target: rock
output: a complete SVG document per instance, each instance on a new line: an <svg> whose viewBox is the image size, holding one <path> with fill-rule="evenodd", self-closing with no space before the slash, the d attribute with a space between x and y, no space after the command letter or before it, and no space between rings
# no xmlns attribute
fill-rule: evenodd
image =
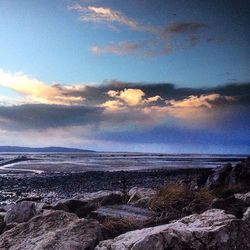
<svg viewBox="0 0 250 250"><path fill-rule="evenodd" d="M233 169L231 164L227 164L227 165L215 169L213 174L211 174L208 178L206 182L205 187L209 189L218 188L216 187L224 186L226 178L227 178L232 170Z"/></svg>
<svg viewBox="0 0 250 250"><path fill-rule="evenodd" d="M0 237L0 249L13 249L17 250L30 249L38 250L42 249L55 250L82 250L86 249L90 250L94 248L102 238L100 226L98 222L93 220L79 219L76 215L64 212L65 211L52 211L44 215L34 216L32 219L25 223L19 224L13 228L3 233Z"/></svg>
<svg viewBox="0 0 250 250"><path fill-rule="evenodd" d="M250 207L248 207L248 208L245 212L243 216L243 219L249 227L250 229Z"/></svg>
<svg viewBox="0 0 250 250"><path fill-rule="evenodd" d="M28 201L22 201L24 202L20 202L15 205L9 210L7 212L4 219L6 224L15 223L22 223L27 221L37 214L36 205L34 202Z"/></svg>
<svg viewBox="0 0 250 250"><path fill-rule="evenodd" d="M81 218L86 217L93 211L102 205L118 204L122 202L123 200L123 195L121 192L111 191L100 191L98 192L90 193L86 193L82 195L75 196L74 198L60 201L51 209L56 210L61 210L76 214Z"/></svg>
<svg viewBox="0 0 250 250"><path fill-rule="evenodd" d="M156 190L149 188L143 188L135 187L131 189L130 189L128 193L129 197L128 204L131 204L135 206L142 207L147 207L147 206L151 200L151 199L155 197L157 193Z"/></svg>
<svg viewBox="0 0 250 250"><path fill-rule="evenodd" d="M241 219L246 208L246 206L245 202L237 199L233 196L229 196L231 197L225 198L226 199L220 198L214 199L211 206L213 207L211 208L215 208L224 210L226 213L235 215L237 218Z"/></svg>
<svg viewBox="0 0 250 250"><path fill-rule="evenodd" d="M2 233L6 225L4 219L5 213L0 213L0 235Z"/></svg>
<svg viewBox="0 0 250 250"><path fill-rule="evenodd" d="M124 196L122 192L118 191L99 191L97 192L90 193L86 193L82 196L79 196L85 201L95 203L99 203L99 204L104 206L106 205L110 205L119 204L123 202Z"/></svg>
<svg viewBox="0 0 250 250"><path fill-rule="evenodd" d="M129 202L128 204L130 204L136 207L143 208L148 208L150 205L150 203L152 199L150 198L145 197L147 198L142 198L138 200L133 202Z"/></svg>
<svg viewBox="0 0 250 250"><path fill-rule="evenodd" d="M56 204L52 209L55 210L60 210L76 214L79 218L87 217L91 211L95 210L96 207L94 206L90 203L86 201L82 200L72 199L68 199L70 200L63 201Z"/></svg>
<svg viewBox="0 0 250 250"><path fill-rule="evenodd" d="M117 219L129 221L132 223L136 223L141 225L145 225L151 223L155 216L155 214L151 211L152 210L135 207L128 205L115 205L111 206L101 207L100 208L93 212L92 211L92 216L100 220L107 219L107 218L112 219Z"/></svg>
<svg viewBox="0 0 250 250"><path fill-rule="evenodd" d="M24 197L17 200L16 203L18 203L24 201L30 201L37 202L42 200L44 198L40 196L31 196L29 197Z"/></svg>
<svg viewBox="0 0 250 250"><path fill-rule="evenodd" d="M12 224L7 224L4 229L3 232L3 233L11 229L19 224L20 223L10 223Z"/></svg>
<svg viewBox="0 0 250 250"><path fill-rule="evenodd" d="M235 165L233 168L231 164L228 164L223 167L215 169L214 173L208 177L205 186L206 188L210 189L236 186L234 185L240 184L243 188L248 189L250 188L249 177L250 179L250 157L240 163Z"/></svg>
<svg viewBox="0 0 250 250"><path fill-rule="evenodd" d="M240 200L246 203L247 206L250 206L250 192L243 194L238 193L233 196L238 200Z"/></svg>
<svg viewBox="0 0 250 250"><path fill-rule="evenodd" d="M233 215L228 215L223 210L214 209L206 211L202 214L196 214L185 217L173 223L155 227L132 231L121 235L111 240L101 241L95 250L144 250L158 250L171 249L175 250L198 249L219 249L223 250L232 249L237 249L246 250L250 248L249 233L250 233L249 229L244 221L236 219Z"/></svg>
<svg viewBox="0 0 250 250"><path fill-rule="evenodd" d="M60 202L58 203L54 206L45 206L44 208L46 209L59 210L67 212L70 212L69 207L69 206L64 203L60 203Z"/></svg>

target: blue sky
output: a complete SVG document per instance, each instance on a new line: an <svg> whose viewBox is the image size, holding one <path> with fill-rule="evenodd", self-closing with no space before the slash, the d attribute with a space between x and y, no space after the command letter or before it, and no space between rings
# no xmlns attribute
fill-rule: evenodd
<svg viewBox="0 0 250 250"><path fill-rule="evenodd" d="M118 148L128 150L159 151L194 151L208 133L210 140L209 152L221 149L225 140L225 152L237 151L245 153L249 151L249 137L240 131L235 132L235 144L225 138L236 129L228 128L227 136L218 128L224 125L240 110L247 110L250 98L241 92L237 96L233 93L228 94L228 85L238 86L236 93L241 88L248 89L250 77L250 9L248 0L232 1L216 1L125 0L75 0L36 0L0 0L1 21L0 26L0 110L0 122L0 144L18 144L15 137L21 138L21 143L28 145L38 144L23 136L40 138L42 132L51 138L43 144L59 144L65 146L86 146L106 150L114 150ZM103 115L86 124L89 113L79 110L86 120L65 126L65 121L55 126L50 122L41 128L22 123L7 114L11 108L20 108L23 115L32 120L32 114L23 108L28 105L30 111L34 105L47 105L49 115L50 105L64 106L68 108L84 107L96 109ZM184 143L186 148L179 148L182 143L181 138L174 140L174 134L185 133L187 138L196 135L197 139L193 144L187 139ZM249 126L249 120L241 117L235 127L243 130ZM171 84L177 92L167 95L168 87L162 89L159 84ZM222 113L227 117L216 124L210 122ZM190 124L187 117L192 118L195 113L199 113L196 124ZM171 133L171 140L158 141L157 137L166 138L167 133ZM126 121L118 117L120 112L125 112ZM14 121L15 126L10 129L7 124ZM201 146L200 152L205 152L207 147ZM61 135L66 135L68 140L62 140ZM126 117L134 112L136 117ZM127 140L128 137L136 138L135 141ZM147 85L156 86L148 90ZM205 113L211 113L210 117L205 117ZM224 85L223 90L217 88ZM186 92L182 89L191 89ZM67 113L64 108L61 112ZM243 117L250 114L244 113ZM51 133L55 135L52 139Z"/></svg>

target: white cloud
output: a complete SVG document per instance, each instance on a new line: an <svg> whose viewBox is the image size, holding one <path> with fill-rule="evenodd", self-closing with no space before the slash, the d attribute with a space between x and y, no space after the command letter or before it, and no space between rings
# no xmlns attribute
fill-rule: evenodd
<svg viewBox="0 0 250 250"><path fill-rule="evenodd" d="M50 85L40 81L34 78L19 72L17 73L9 73L4 71L0 69L0 85L16 92L22 95L24 103L34 103L57 104L62 104L66 105L79 104L85 100L80 96L75 96L64 94L74 88L74 87L64 86ZM75 88L80 88L76 85ZM3 96L2 99L3 101Z"/></svg>
<svg viewBox="0 0 250 250"><path fill-rule="evenodd" d="M77 4L70 6L69 9L80 13L80 15L79 19L84 22L105 23L109 24L113 23L117 23L128 27L132 29L136 29L140 26L139 25L136 21L132 19L127 17L120 12L109 8L93 6L81 6L80 4Z"/></svg>

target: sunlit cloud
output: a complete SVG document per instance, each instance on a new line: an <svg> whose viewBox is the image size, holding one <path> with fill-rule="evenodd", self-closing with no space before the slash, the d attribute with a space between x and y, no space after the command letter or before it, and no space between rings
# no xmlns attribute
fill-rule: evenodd
<svg viewBox="0 0 250 250"><path fill-rule="evenodd" d="M138 89L125 89L121 91L109 91L107 94L111 96L119 99L123 101L128 105L130 106L134 106L139 104L142 102L143 98L144 95L145 97L145 93L142 90Z"/></svg>
<svg viewBox="0 0 250 250"><path fill-rule="evenodd" d="M190 108L188 107L194 108L203 107L212 108L215 103L220 101L227 102L235 101L237 99L234 97L228 96L224 96L215 93L215 94L204 95L196 96L189 96L189 97L182 100L177 100L179 101L174 100L166 101L166 103L171 105L172 107L183 108Z"/></svg>
<svg viewBox="0 0 250 250"><path fill-rule="evenodd" d="M0 86L7 88L16 92L23 96L23 103L35 103L56 104L60 104L69 105L82 103L85 100L79 96L71 96L66 92L70 92L74 87L65 86L61 86L60 88L56 85L49 85L25 74L20 72L18 73L9 73L4 71L0 69ZM74 88L80 88L77 86Z"/></svg>
<svg viewBox="0 0 250 250"><path fill-rule="evenodd" d="M175 87L173 84L159 84L127 83L116 81L112 81L99 85L78 84L68 85L57 84L49 85L41 81L22 73L7 73L1 70L0 75L0 86L4 87L19 93L19 97L5 96L0 96L0 111L1 129L24 129L28 128L37 129L46 129L53 127L90 126L97 127L102 126L102 129L116 126L120 129L124 127L128 124L136 124L141 127L150 126L154 127L158 124L173 120L178 120L186 124L208 124L218 119L218 111L223 107L231 107L231 105L245 105L248 98L245 94L249 88L249 84L236 85L216 87L211 89L183 89Z"/></svg>
<svg viewBox="0 0 250 250"><path fill-rule="evenodd" d="M95 55L113 54L118 56L129 55L146 56L150 57L157 56L165 56L171 54L176 50L185 49L196 46L197 44L201 42L201 38L198 34L209 27L207 24L197 21L192 20L188 21L178 21L170 23L166 25L154 25L141 22L127 16L120 11L113 9L109 7L88 5L88 1L80 3L82 4L77 3L69 6L68 9L79 14L79 20L83 22L106 25L116 29L118 25L126 27L134 31L138 31L147 34L151 35L151 39L147 37L146 42L133 42L124 40L116 43L113 42L106 45L95 45L90 48L90 51ZM176 44L175 38L181 35L183 38L181 44Z"/></svg>
<svg viewBox="0 0 250 250"><path fill-rule="evenodd" d="M79 4L76 4L69 6L69 10L75 11L80 13L79 19L84 22L103 23L110 24L114 23L126 26L132 29L138 29L139 25L136 21L132 19L127 17L120 12L116 10L114 10L110 8L93 6L83 6Z"/></svg>

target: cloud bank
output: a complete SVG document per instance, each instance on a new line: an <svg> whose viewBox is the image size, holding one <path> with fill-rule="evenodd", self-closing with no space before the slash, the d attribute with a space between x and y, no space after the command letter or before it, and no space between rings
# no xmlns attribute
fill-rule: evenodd
<svg viewBox="0 0 250 250"><path fill-rule="evenodd" d="M212 145L223 144L233 145L233 143L247 146L250 138L246 131L250 121L250 83L242 83L225 85L207 88L182 88L170 83L130 83L114 80L106 81L99 85L75 84L64 85L60 84L48 84L22 73L7 73L1 69L0 74L0 86L15 92L19 96L0 96L0 139L4 140L6 133L15 134L46 134L52 132L56 135L62 135L57 131L70 131L68 137L77 137L77 141L81 140L91 142L98 141L110 143L150 143L174 144L183 142L192 144L197 143L208 137L207 141Z"/></svg>

